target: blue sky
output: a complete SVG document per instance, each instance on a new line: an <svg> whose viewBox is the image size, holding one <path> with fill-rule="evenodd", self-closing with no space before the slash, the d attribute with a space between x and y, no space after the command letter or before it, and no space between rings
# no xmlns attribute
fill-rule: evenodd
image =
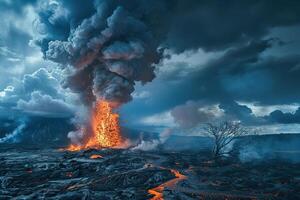
<svg viewBox="0 0 300 200"><path fill-rule="evenodd" d="M88 3L83 1L57 0L42 1L0 0L0 15L1 19L0 46L0 118L17 119L21 116L32 116L62 118L84 117L83 113L98 97L121 102L119 110L123 125L149 131L161 131L166 128L174 128L178 134L197 134L198 127L205 123L232 120L241 121L245 126L256 127L263 133L299 132L300 116L300 92L299 88L300 78L300 38L300 3L281 1L257 1L230 2L225 7L221 1L176 1L170 0L149 2L145 1L92 1Z"/></svg>

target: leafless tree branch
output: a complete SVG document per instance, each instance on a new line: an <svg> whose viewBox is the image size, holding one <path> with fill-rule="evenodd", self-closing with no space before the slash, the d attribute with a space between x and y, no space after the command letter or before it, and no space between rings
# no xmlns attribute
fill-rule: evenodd
<svg viewBox="0 0 300 200"><path fill-rule="evenodd" d="M240 123L234 122L230 122L226 121L219 124L217 124L207 123L206 127L205 128L205 132L210 136L214 138L214 143L213 154L215 158L218 158L226 154L230 153L230 150L226 150L226 149L236 138L247 135L250 133L243 127L242 127Z"/></svg>

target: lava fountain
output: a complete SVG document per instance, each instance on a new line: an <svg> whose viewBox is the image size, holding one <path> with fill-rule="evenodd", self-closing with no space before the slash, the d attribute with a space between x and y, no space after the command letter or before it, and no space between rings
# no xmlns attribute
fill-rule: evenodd
<svg viewBox="0 0 300 200"><path fill-rule="evenodd" d="M121 145L123 140L121 135L119 123L119 115L113 111L113 103L103 100L99 100L101 101L96 102L93 110L90 122L91 132L90 134L85 134L85 141L82 145L72 144L66 149L70 151L75 151L94 148L94 149L111 148L117 147Z"/></svg>

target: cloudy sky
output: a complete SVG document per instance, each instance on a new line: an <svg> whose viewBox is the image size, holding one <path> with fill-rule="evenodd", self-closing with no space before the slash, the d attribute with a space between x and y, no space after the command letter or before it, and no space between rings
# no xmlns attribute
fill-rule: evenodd
<svg viewBox="0 0 300 200"><path fill-rule="evenodd" d="M72 118L85 106L89 106L91 102L100 97L120 102L120 112L123 125L150 131L160 131L167 127L177 127L178 133L195 134L195 130L204 123L228 120L239 120L246 126L258 127L264 133L300 132L300 52L300 1L258 1L252 0L244 1L166 0L116 0L75 1L69 0L0 0L0 84L0 117L16 119L22 116L31 116L65 118Z"/></svg>

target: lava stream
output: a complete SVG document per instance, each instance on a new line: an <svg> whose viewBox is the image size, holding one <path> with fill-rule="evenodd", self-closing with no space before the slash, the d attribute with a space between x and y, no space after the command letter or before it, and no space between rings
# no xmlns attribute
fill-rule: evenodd
<svg viewBox="0 0 300 200"><path fill-rule="evenodd" d="M170 180L154 188L148 190L148 193L154 196L149 200L164 200L163 195L164 188L174 189L176 185L179 181L187 179L187 177L179 172L178 170L172 169L171 168L171 172L175 175L176 178Z"/></svg>

